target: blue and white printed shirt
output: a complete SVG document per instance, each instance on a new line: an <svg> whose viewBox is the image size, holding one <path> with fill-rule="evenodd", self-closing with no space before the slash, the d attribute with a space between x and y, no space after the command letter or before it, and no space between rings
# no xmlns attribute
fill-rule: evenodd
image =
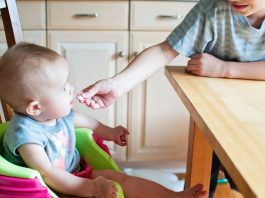
<svg viewBox="0 0 265 198"><path fill-rule="evenodd" d="M257 29L251 26L246 17L237 14L230 5L227 0L200 0L184 19L180 25L176 27L171 34L167 37L167 41L172 48L180 54L189 57L195 54L208 53L220 59L227 61L250 62L261 61L265 61L265 19L259 29Z"/></svg>
<svg viewBox="0 0 265 198"><path fill-rule="evenodd" d="M60 168L70 172L77 170L80 161L80 157L78 152L75 146L75 132L73 122L73 111L67 116L57 119L55 126L50 126L44 125L39 122L34 120L27 116L21 114L15 113L9 124L9 126L5 134L3 142L4 148L4 157L9 161L15 164L22 166L26 166L23 160L17 151L18 147L24 144L36 144L41 146L45 151L50 161L54 167Z"/></svg>

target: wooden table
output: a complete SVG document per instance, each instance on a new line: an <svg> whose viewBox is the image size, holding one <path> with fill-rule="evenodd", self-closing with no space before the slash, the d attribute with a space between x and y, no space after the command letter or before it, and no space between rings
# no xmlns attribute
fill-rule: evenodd
<svg viewBox="0 0 265 198"><path fill-rule="evenodd" d="M165 73L171 84L186 107L190 114L191 118L188 154L186 184L186 188L198 183L203 183L207 190L209 186L212 153L213 149L237 186L240 192L247 198L258 197L265 198L265 81L257 81L230 79L210 78L195 76L185 73L183 67L167 67Z"/></svg>

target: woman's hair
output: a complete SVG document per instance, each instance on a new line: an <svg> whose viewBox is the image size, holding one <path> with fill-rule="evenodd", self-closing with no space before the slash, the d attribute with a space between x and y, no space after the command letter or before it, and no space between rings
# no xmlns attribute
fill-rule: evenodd
<svg viewBox="0 0 265 198"><path fill-rule="evenodd" d="M0 59L0 99L11 106L15 110L21 113L21 108L23 108L32 100L38 96L38 88L47 76L47 72L45 72L45 68L49 62L50 63L54 62L60 58L59 54L52 50L38 45L22 42L7 50Z"/></svg>

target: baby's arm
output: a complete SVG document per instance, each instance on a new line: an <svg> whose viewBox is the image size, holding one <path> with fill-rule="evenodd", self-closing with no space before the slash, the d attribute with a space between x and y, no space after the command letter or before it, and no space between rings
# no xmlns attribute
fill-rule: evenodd
<svg viewBox="0 0 265 198"><path fill-rule="evenodd" d="M250 79L259 80L265 80L265 62L241 62L223 61L209 54L205 53L201 54L197 54L191 57L192 58L188 61L188 65L186 68L187 71L195 75L202 76L214 77L231 78Z"/></svg>
<svg viewBox="0 0 265 198"><path fill-rule="evenodd" d="M127 129L122 126L115 127L113 128L105 125L101 123L95 119L91 117L82 115L82 114L75 112L74 113L74 117L73 119L75 128L76 127L82 127L89 128L101 138L104 140L110 141L114 141L117 144L124 146L127 144L127 136L129 133Z"/></svg>
<svg viewBox="0 0 265 198"><path fill-rule="evenodd" d="M98 197L117 197L112 195L113 194L115 195L117 191L114 182L107 180L103 177L99 177L94 180L87 179L78 177L73 175L62 169L54 167L50 162L46 153L42 147L36 144L24 144L17 149L19 153L28 167L39 171L46 183L47 184L57 191L64 194L73 195L83 197L93 197L91 196Z"/></svg>

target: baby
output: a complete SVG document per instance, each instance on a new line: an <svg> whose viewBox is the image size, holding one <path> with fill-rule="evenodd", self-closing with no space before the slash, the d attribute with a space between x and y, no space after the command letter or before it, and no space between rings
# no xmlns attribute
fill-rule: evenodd
<svg viewBox="0 0 265 198"><path fill-rule="evenodd" d="M110 170L93 170L84 160L80 159L79 153L75 147L75 134L74 127L83 127L91 129L100 138L104 140L113 141L117 144L123 146L127 145L127 140L128 130L121 126L113 128L107 126L92 118L73 111L74 89L67 81L68 75L68 66L66 61L57 53L47 48L32 44L26 43L21 43L7 50L0 60L0 99L10 105L14 110L14 114L4 138L4 157L11 162L18 165L26 166L39 171L46 183L56 191L63 194L72 195L83 197L98 197L102 198L109 197L116 197L116 189L113 181L120 183L127 198L138 198L142 197L147 198L175 197L184 198L200 197L205 194L202 185L198 184L193 187L182 192L175 192L167 189L157 183L136 177L129 176L122 173Z"/></svg>

